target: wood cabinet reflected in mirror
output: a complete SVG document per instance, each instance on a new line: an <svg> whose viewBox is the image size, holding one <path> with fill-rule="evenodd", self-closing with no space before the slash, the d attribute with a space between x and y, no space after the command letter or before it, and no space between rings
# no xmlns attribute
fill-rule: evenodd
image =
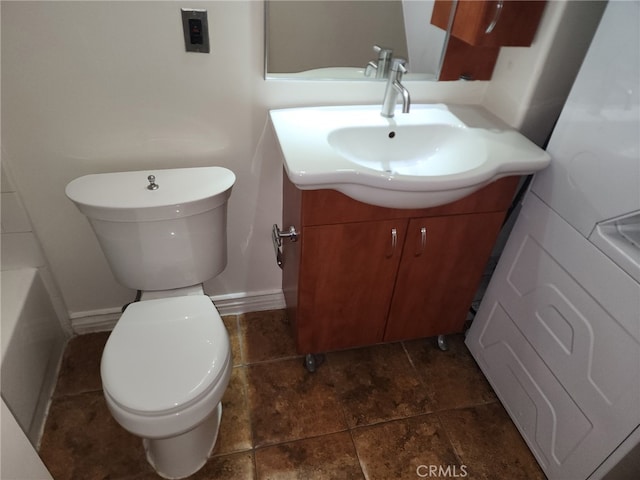
<svg viewBox="0 0 640 480"><path fill-rule="evenodd" d="M537 0L530 1L522 0L436 0L431 22L445 30L451 25L451 30L439 75L439 80L455 80L459 79L490 80L501 47L506 46L529 47L533 41L547 1ZM450 20L452 8L454 9L454 18Z"/></svg>

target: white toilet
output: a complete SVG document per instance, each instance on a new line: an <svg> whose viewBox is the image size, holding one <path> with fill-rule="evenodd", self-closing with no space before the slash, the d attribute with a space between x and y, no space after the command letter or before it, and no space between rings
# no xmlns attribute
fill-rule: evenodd
<svg viewBox="0 0 640 480"><path fill-rule="evenodd" d="M125 286L141 291L140 301L128 305L112 332L102 355L101 372L104 395L112 415L122 427L143 439L148 461L162 477L174 479L192 475L204 465L217 439L222 411L221 399L229 381L232 361L228 334L212 301L204 294L202 282L219 274L226 267L226 209L236 175L221 166L96 174L77 178L67 185L66 194L89 219L116 279Z"/></svg>

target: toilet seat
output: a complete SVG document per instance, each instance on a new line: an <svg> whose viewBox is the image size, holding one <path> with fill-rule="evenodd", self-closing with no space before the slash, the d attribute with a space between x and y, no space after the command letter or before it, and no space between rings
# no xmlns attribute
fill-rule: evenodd
<svg viewBox="0 0 640 480"><path fill-rule="evenodd" d="M228 333L215 307L206 295L193 295L136 302L128 306L116 325L108 340L102 357L101 370L104 392L123 410L142 416L165 415L182 410L206 396L228 369L230 358Z"/></svg>

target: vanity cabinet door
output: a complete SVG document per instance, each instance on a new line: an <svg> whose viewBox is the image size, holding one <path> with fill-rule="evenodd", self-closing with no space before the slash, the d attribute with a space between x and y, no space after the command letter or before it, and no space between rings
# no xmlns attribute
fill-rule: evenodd
<svg viewBox="0 0 640 480"><path fill-rule="evenodd" d="M304 227L302 236L300 274L298 286L298 306L296 316L296 331L298 351L309 353L314 353L377 343L382 341L408 221L404 219Z"/></svg>
<svg viewBox="0 0 640 480"><path fill-rule="evenodd" d="M494 212L413 219L409 223L402 259L399 268L385 334L384 341L394 341L454 333L462 331L467 314L504 218L504 212Z"/></svg>

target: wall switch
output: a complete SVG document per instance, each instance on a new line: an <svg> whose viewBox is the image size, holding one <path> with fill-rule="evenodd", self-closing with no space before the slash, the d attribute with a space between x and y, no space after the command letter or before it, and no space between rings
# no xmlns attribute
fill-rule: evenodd
<svg viewBox="0 0 640 480"><path fill-rule="evenodd" d="M208 24L207 17L207 11L203 9L192 9L182 8L181 11L186 51L204 53L210 53L209 40Z"/></svg>

